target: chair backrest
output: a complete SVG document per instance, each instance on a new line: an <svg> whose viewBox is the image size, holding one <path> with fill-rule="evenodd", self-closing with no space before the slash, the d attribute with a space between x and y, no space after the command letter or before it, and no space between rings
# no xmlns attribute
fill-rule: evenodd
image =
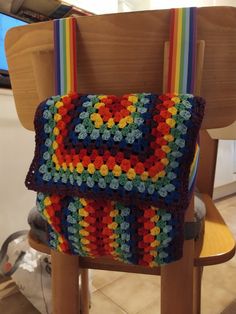
<svg viewBox="0 0 236 314"><path fill-rule="evenodd" d="M77 19L79 28L78 45L78 90L82 93L105 93L118 94L147 91L158 92L162 91L164 44L169 39L170 10L140 12L88 17L81 17ZM201 94L207 101L206 112L203 124L203 129L223 127L234 122L236 114L236 91L235 87L236 81L236 47L235 43L236 33L236 8L228 7L198 8L198 39L204 40L206 44L202 81ZM51 21L12 29L7 33L5 46L16 106L20 121L28 129L33 130L33 118L36 107L44 98L53 95L54 74L53 59L53 26ZM222 20L222 16L228 17Z"/></svg>

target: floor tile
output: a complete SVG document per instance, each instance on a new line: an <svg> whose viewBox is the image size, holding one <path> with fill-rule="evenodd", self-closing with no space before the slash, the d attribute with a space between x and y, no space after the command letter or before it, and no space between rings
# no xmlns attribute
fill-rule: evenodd
<svg viewBox="0 0 236 314"><path fill-rule="evenodd" d="M125 275L125 273L121 272L110 271L98 270L92 270L91 274L92 278L92 285L95 289L99 289L109 284Z"/></svg>
<svg viewBox="0 0 236 314"><path fill-rule="evenodd" d="M227 290L220 286L216 286L214 282L215 281L205 281L203 282L202 299L202 313L205 314L221 314L225 309L231 303L235 300L235 293L233 293Z"/></svg>
<svg viewBox="0 0 236 314"><path fill-rule="evenodd" d="M0 300L0 313L3 314L40 314L40 312L36 309L33 306L20 292L18 292Z"/></svg>
<svg viewBox="0 0 236 314"><path fill-rule="evenodd" d="M121 307L115 304L106 296L101 292L99 291L97 291L93 293L92 298L92 305L89 314L127 314Z"/></svg>
<svg viewBox="0 0 236 314"><path fill-rule="evenodd" d="M203 293L207 293L204 289L205 285L209 282L214 285L214 290L212 291L212 295L218 288L222 288L232 293L236 295L236 257L234 257L231 261L221 264L213 266L206 267L204 268L203 277Z"/></svg>
<svg viewBox="0 0 236 314"><path fill-rule="evenodd" d="M135 314L143 310L148 306L155 300L159 300L160 292L160 284L159 277L155 276L131 274L127 274L114 282L112 284L108 285L101 289L101 291L117 304L121 306L126 311L130 314Z"/></svg>
<svg viewBox="0 0 236 314"><path fill-rule="evenodd" d="M142 310L136 314L160 314L160 301L155 301L149 305L143 310Z"/></svg>
<svg viewBox="0 0 236 314"><path fill-rule="evenodd" d="M18 289L15 284L12 280L7 280L9 281L5 281L1 283L0 284L0 301L4 299L5 298L6 298L15 293L18 292Z"/></svg>

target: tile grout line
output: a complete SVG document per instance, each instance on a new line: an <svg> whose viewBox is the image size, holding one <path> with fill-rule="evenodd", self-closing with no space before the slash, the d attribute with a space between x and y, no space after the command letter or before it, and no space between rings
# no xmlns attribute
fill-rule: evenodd
<svg viewBox="0 0 236 314"><path fill-rule="evenodd" d="M101 290L102 289L108 286L113 284L113 283L117 281L123 277L124 277L128 274L130 273L124 273L123 275L109 283L103 286L98 289L97 289L92 293L95 293L97 291L101 292L104 296L108 298L111 302L120 308L127 314L129 314L129 312L128 312L124 309L117 303ZM155 303L155 301L151 301L153 302L148 303L144 308L139 311L135 313L131 313L134 314L138 314L142 311L146 309L146 308L154 303ZM139 275L138 272L137 275Z"/></svg>
<svg viewBox="0 0 236 314"><path fill-rule="evenodd" d="M118 304L112 299L102 291L98 289L99 290L95 290L98 291L111 301L111 302L117 306L127 314L131 314L130 313ZM141 312L145 310L148 306L150 306L155 303L155 301L151 301L153 302L148 303L144 308L139 311L135 313L131 313L134 314L141 314Z"/></svg>
<svg viewBox="0 0 236 314"><path fill-rule="evenodd" d="M153 301L148 304L147 305L147 306L136 313L134 314L142 314L143 311L147 309L145 308L147 308L152 305L155 304L156 301ZM160 307L160 301L159 303L159 309Z"/></svg>
<svg viewBox="0 0 236 314"><path fill-rule="evenodd" d="M105 287L110 285L117 281L123 277L127 274L129 273L125 273L122 275L118 278L117 278L110 282L101 286L102 287L96 288L93 284L93 288L94 287L97 289L95 291L102 289Z"/></svg>
<svg viewBox="0 0 236 314"><path fill-rule="evenodd" d="M123 312L124 310L125 314L130 314L128 312L113 300L107 295L102 291L100 289L96 290L98 291L104 296L112 302L110 303L112 303L122 310Z"/></svg>

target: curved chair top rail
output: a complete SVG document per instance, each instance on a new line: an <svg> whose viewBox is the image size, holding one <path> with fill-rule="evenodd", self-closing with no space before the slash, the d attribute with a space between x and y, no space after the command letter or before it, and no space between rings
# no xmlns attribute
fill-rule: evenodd
<svg viewBox="0 0 236 314"><path fill-rule="evenodd" d="M169 38L170 10L161 10L159 11L151 11L105 15L88 17L81 17L77 19L79 28L78 35L78 92L83 93L95 93L120 94L132 92L162 92L164 45ZM223 127L232 123L236 120L236 26L236 8L230 7L205 7L198 9L198 27L197 34L198 40L204 40L206 44L204 58L204 66L202 77L201 95L207 100L206 112L202 128L214 128ZM54 83L53 75L54 71L53 58L53 24L51 21L14 28L7 33L5 46L17 111L21 122L25 128L33 130L33 118L36 107L43 99L52 95Z"/></svg>

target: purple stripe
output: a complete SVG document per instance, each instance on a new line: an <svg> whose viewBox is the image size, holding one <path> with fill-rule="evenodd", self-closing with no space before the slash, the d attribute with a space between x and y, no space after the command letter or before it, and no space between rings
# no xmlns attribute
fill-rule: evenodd
<svg viewBox="0 0 236 314"><path fill-rule="evenodd" d="M192 24L193 32L192 30L193 36L193 41L192 50L193 50L192 54L193 58L192 65L192 79L191 92L194 93L195 82L196 62L197 42L196 44L197 27L196 16L197 18L197 8L192 8L193 17L192 18Z"/></svg>

